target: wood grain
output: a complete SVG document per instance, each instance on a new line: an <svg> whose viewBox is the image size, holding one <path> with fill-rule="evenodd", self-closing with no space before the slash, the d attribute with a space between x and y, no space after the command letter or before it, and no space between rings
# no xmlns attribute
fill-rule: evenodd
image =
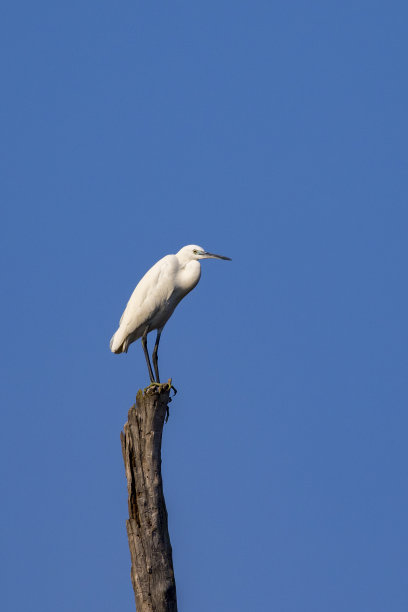
<svg viewBox="0 0 408 612"><path fill-rule="evenodd" d="M161 469L161 448L163 428L168 407L171 381L167 384L149 388L143 393L140 389L137 395L135 405L129 410L127 422L121 435L122 450L127 480L129 516L126 524L131 558L131 577L135 595L137 612L177 612L176 589L172 557L172 550L168 530L168 518L163 491Z"/></svg>

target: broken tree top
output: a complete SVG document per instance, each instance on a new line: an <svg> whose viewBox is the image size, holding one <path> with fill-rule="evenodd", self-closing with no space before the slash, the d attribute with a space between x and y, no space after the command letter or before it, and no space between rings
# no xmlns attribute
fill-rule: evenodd
<svg viewBox="0 0 408 612"><path fill-rule="evenodd" d="M135 405L129 410L128 419L121 434L121 441L127 481L129 518L126 523L131 559L131 576L138 612L177 612L176 589L166 507L163 492L161 469L161 447L163 427L168 411L168 404L171 400L170 393L172 388L171 379L166 383L160 384L154 383L137 393Z"/></svg>

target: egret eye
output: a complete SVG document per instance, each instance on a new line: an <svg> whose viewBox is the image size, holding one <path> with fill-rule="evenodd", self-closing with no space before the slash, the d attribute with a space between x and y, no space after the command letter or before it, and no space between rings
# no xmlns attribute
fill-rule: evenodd
<svg viewBox="0 0 408 612"><path fill-rule="evenodd" d="M194 254L197 254L198 252L195 248L193 251Z"/></svg>

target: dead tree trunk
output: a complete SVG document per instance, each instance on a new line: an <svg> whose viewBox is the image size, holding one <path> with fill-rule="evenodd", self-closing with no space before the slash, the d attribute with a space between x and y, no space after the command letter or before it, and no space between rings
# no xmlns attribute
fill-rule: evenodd
<svg viewBox="0 0 408 612"><path fill-rule="evenodd" d="M162 432L169 400L170 386L170 383L148 388L144 394L140 389L136 398L136 405L132 406L128 414L128 420L121 435L121 441L127 479L129 516L126 524L131 558L131 577L135 596L137 612L177 612L176 590L166 507L163 492L161 470L161 452Z"/></svg>

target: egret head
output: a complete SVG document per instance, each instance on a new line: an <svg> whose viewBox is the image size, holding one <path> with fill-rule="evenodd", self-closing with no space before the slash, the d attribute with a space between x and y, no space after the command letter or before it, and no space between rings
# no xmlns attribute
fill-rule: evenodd
<svg viewBox="0 0 408 612"><path fill-rule="evenodd" d="M177 253L178 257L186 261L198 260L211 258L225 260L232 260L228 257L207 252L201 247L197 245L188 245L184 247Z"/></svg>

